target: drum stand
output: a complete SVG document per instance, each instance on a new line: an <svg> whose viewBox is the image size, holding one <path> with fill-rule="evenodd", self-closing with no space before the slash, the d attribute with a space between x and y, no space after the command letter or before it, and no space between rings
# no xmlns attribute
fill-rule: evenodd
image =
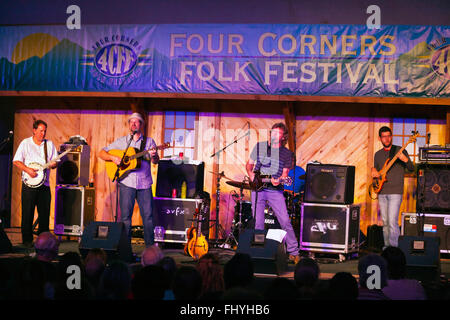
<svg viewBox="0 0 450 320"><path fill-rule="evenodd" d="M233 223L233 226L228 236L225 240L223 246L222 244L222 248L226 248L226 246L231 246L233 249L233 245L238 246L238 241L235 236L234 234L237 229L238 234L240 234L242 227L242 212L243 192L243 185L245 182L245 177L244 180L240 188L239 198L238 200L239 204L238 221L237 223Z"/></svg>

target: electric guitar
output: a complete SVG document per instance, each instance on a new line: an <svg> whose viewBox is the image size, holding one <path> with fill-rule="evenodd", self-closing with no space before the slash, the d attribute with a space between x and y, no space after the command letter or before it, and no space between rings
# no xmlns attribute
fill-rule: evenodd
<svg viewBox="0 0 450 320"><path fill-rule="evenodd" d="M368 190L371 198L375 200L378 196L378 193L382 190L383 186L387 180L386 175L389 170L398 158L399 156L405 149L410 143L415 142L417 137L419 134L418 130L413 132L409 139L406 143L396 154L392 159L388 158L385 162L382 168L379 172L380 176L377 178L373 178ZM375 197L372 196L375 195Z"/></svg>
<svg viewBox="0 0 450 320"><path fill-rule="evenodd" d="M48 169L52 163L57 161L63 157L81 144L77 144L72 146L60 154L54 159L50 161L45 164L42 164L37 162L33 162L27 165L27 167L34 169L37 175L34 178L24 171L22 173L22 180L25 185L31 188L37 188L44 184L47 176L47 172L46 169Z"/></svg>
<svg viewBox="0 0 450 320"><path fill-rule="evenodd" d="M250 185L251 189L257 191L259 191L272 185L276 187L277 186L281 184L288 186L291 186L293 182L292 178L288 176L286 177L280 177L276 182L272 181L272 176L270 175L262 175L257 171L255 171L255 176L253 181Z"/></svg>
<svg viewBox="0 0 450 320"><path fill-rule="evenodd" d="M139 169L141 164L141 158L151 151L149 150L145 150L140 153L138 149L131 147L125 150L113 149L108 151L109 154L122 158L124 154L123 162L120 166L117 179L119 179L125 174L132 170ZM107 174L110 179L114 180L115 176L118 166L112 161L106 161L105 164ZM162 150L170 147L170 143L165 143L154 148L157 150Z"/></svg>

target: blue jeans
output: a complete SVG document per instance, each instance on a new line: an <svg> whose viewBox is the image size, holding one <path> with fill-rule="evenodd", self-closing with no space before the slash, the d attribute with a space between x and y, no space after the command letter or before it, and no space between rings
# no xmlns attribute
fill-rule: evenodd
<svg viewBox="0 0 450 320"><path fill-rule="evenodd" d="M378 194L378 201L381 215L383 223L383 233L385 246L391 246L398 247L398 238L400 234L399 226L398 222L399 212L402 201L402 194Z"/></svg>
<svg viewBox="0 0 450 320"><path fill-rule="evenodd" d="M152 211L153 203L152 189L137 189L128 187L122 184L119 184L119 203L121 214L121 220L125 225L130 243L131 241L131 222L135 201L137 200L141 216L143 221L145 246L154 245L154 232L153 215Z"/></svg>
<svg viewBox="0 0 450 320"><path fill-rule="evenodd" d="M285 239L286 239L286 251L290 254L296 256L299 254L299 245L292 226L287 209L284 196L283 191L264 189L257 193L257 200L256 197L256 192L252 192L251 196L252 204L252 210L255 211L255 201L256 203L256 213L253 211L255 222L255 229L260 230L265 230L265 217L264 208L265 210L266 200L272 209L282 229L287 232Z"/></svg>

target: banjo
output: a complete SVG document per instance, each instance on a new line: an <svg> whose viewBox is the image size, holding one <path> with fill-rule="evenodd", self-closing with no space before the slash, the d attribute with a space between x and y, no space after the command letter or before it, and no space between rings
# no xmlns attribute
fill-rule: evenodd
<svg viewBox="0 0 450 320"><path fill-rule="evenodd" d="M55 158L45 164L41 164L37 162L32 162L26 166L35 170L37 175L34 178L24 171L22 173L22 180L25 185L31 188L37 188L44 184L47 176L47 172L46 169L50 168L51 163L56 162L79 145L73 145Z"/></svg>

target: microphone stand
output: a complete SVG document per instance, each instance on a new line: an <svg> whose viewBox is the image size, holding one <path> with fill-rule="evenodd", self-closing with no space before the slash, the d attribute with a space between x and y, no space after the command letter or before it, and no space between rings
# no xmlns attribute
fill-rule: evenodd
<svg viewBox="0 0 450 320"><path fill-rule="evenodd" d="M217 246L218 240L218 230L220 225L219 221L220 193L220 180L222 176L220 173L218 176L217 174L216 195L216 206L215 227L215 243ZM217 157L217 162L220 166L220 154L224 151L229 147L250 134L249 130L246 134L238 138L235 138L235 140L224 147L210 156L211 158L216 157Z"/></svg>
<svg viewBox="0 0 450 320"><path fill-rule="evenodd" d="M134 136L135 132L133 132L125 150L124 151L124 152L119 165L118 165L113 179L112 182L116 182L116 210L115 214L114 221L117 222L118 211L119 197L119 171L123 164L126 153L126 152L131 144L132 141Z"/></svg>

